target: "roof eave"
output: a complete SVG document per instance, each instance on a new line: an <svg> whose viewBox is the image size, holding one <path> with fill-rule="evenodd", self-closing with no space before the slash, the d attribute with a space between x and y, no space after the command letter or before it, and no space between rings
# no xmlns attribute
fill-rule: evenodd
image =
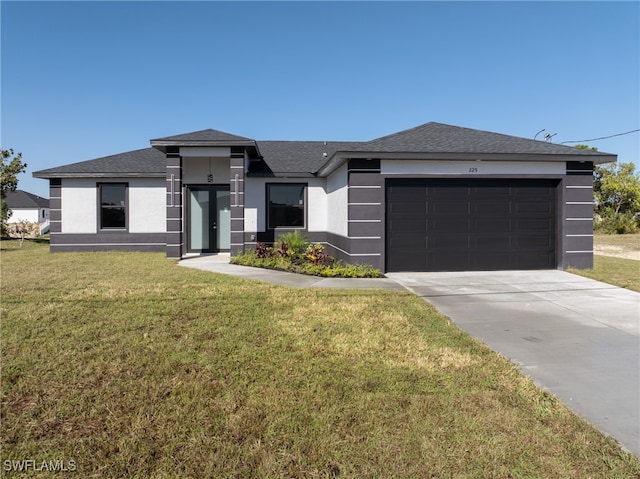
<svg viewBox="0 0 640 479"><path fill-rule="evenodd" d="M599 154L573 154L569 153L561 154L515 153L479 153L467 152L461 153L457 152L449 153L425 152L392 152L370 151L338 151L318 170L317 176L324 177L329 175L339 168L349 159L364 159L369 158L399 160L436 160L459 161L525 161L548 162L568 161L589 162L596 164L608 163L617 161L617 155L605 153Z"/></svg>
<svg viewBox="0 0 640 479"><path fill-rule="evenodd" d="M54 172L38 171L32 173L32 177L41 179L64 178L166 178L166 172L155 172L151 173L147 172L138 172L116 173L112 172L108 173L99 173L91 172L93 173L81 172Z"/></svg>

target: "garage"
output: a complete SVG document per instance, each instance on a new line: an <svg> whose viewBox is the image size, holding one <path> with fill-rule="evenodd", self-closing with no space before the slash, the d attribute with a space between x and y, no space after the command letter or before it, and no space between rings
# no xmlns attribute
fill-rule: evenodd
<svg viewBox="0 0 640 479"><path fill-rule="evenodd" d="M454 271L477 270L552 269L557 267L556 241L558 180L541 179L386 179L386 271Z"/></svg>

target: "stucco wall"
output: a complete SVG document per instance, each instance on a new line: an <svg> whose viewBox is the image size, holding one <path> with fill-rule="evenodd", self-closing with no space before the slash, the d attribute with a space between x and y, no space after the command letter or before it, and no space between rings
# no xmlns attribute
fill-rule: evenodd
<svg viewBox="0 0 640 479"><path fill-rule="evenodd" d="M136 179L129 182L129 233L160 233L166 231L166 195L165 182L163 178L151 178L147 179Z"/></svg>
<svg viewBox="0 0 640 479"><path fill-rule="evenodd" d="M95 179L77 179L63 179L61 191L61 233L97 233L97 191Z"/></svg>
<svg viewBox="0 0 640 479"><path fill-rule="evenodd" d="M500 174L509 175L561 175L565 173L565 162L561 161L556 162L516 161L470 161L412 160L381 160L381 175L414 175L419 174L444 176L451 175L496 175Z"/></svg>
<svg viewBox="0 0 640 479"><path fill-rule="evenodd" d="M342 236L348 236L348 211L347 207L348 199L348 190L347 186L348 178L348 171L346 163L331 175L327 179L327 231Z"/></svg>
<svg viewBox="0 0 640 479"><path fill-rule="evenodd" d="M208 175L211 173L214 177L212 183L216 184L229 183L229 176L230 158L213 158L189 157L183 159L182 165L183 169L182 173L183 177L182 179L184 184L208 184Z"/></svg>
<svg viewBox="0 0 640 479"><path fill-rule="evenodd" d="M11 208L12 215L7 222L8 224L21 222L24 221L32 223L41 223L46 221L49 217L49 209L44 209L45 215L42 214L43 208Z"/></svg>
<svg viewBox="0 0 640 479"><path fill-rule="evenodd" d="M327 198L325 178L294 178L290 179L276 178L245 178L245 232L264 232L266 228L266 183L307 183L306 225L307 230L311 232L325 232L327 225Z"/></svg>
<svg viewBox="0 0 640 479"><path fill-rule="evenodd" d="M166 231L165 206L165 182L163 178L110 178L100 181L93 179L63 179L61 191L61 234L90 234L97 233L98 225L98 199L97 184L111 182L123 182L129 184L128 195L128 220L130 233L160 233Z"/></svg>

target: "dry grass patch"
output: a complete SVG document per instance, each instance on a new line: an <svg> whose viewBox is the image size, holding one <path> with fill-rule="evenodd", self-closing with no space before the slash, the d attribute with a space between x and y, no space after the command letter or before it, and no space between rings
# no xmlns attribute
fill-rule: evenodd
<svg viewBox="0 0 640 479"><path fill-rule="evenodd" d="M44 246L28 245L20 251L2 243L2 350L1 407L3 460L74 459L78 466L77 477L253 477L257 478L404 477L535 477L626 478L640 475L640 463L574 415L555 398L539 390L512 365L472 339L414 295L398 292L290 289L178 267L161 255L125 253L49 254Z"/></svg>

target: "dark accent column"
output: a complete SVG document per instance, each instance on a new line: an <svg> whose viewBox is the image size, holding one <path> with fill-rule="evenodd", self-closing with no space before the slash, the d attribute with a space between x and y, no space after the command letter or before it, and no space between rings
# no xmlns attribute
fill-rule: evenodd
<svg viewBox="0 0 640 479"><path fill-rule="evenodd" d="M184 246L185 236L183 228L183 208L182 185L182 159L179 154L179 149L176 147L168 147L166 155L166 222L167 226L166 241L166 254L168 258L180 258L185 250Z"/></svg>
<svg viewBox="0 0 640 479"><path fill-rule="evenodd" d="M348 243L349 263L367 263L384 271L384 180L380 174L380 161L375 159L369 160L358 159L349 161L348 168Z"/></svg>
<svg viewBox="0 0 640 479"><path fill-rule="evenodd" d="M562 257L559 262L563 269L570 268L589 269L593 267L593 162L567 162L567 168L562 187L562 246L561 250Z"/></svg>
<svg viewBox="0 0 640 479"><path fill-rule="evenodd" d="M51 178L49 181L49 197L50 219L50 252L59 251L59 250L56 246L60 234L62 230L61 225L62 225L61 208L62 180L59 178Z"/></svg>
<svg viewBox="0 0 640 479"><path fill-rule="evenodd" d="M245 155L244 148L235 147L231 149L230 168L230 182L231 224L231 231L230 252L232 257L245 251L244 224L244 210L245 202L244 195L245 189L244 185L245 181Z"/></svg>

